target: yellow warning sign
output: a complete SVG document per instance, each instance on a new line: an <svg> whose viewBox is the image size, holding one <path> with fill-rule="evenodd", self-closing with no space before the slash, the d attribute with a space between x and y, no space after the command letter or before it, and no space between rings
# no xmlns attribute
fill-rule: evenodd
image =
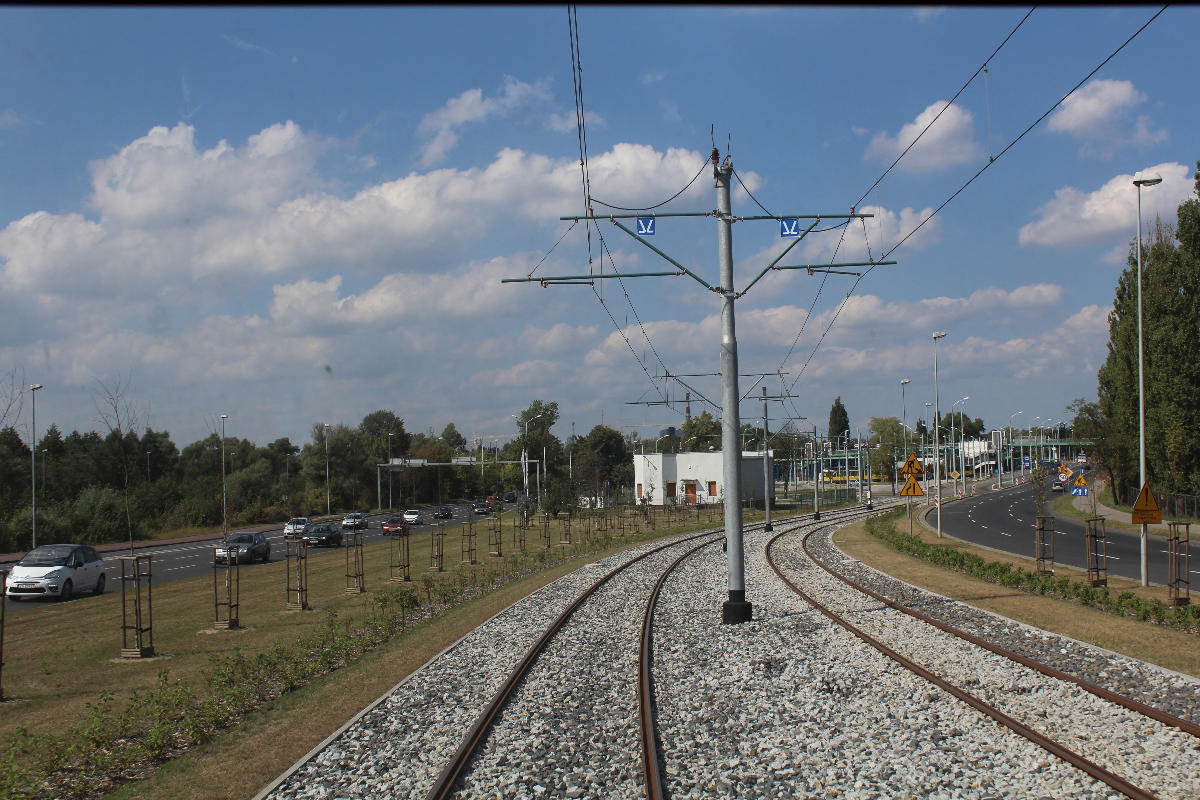
<svg viewBox="0 0 1200 800"><path fill-rule="evenodd" d="M1149 485L1148 481L1142 486L1131 515L1133 524L1154 524L1163 522L1161 511Z"/></svg>
<svg viewBox="0 0 1200 800"><path fill-rule="evenodd" d="M917 497L924 496L924 492L913 475L909 475L907 480L899 495L903 497Z"/></svg>
<svg viewBox="0 0 1200 800"><path fill-rule="evenodd" d="M901 471L901 475L908 476L923 475L923 468L920 464L915 454L910 454Z"/></svg>
<svg viewBox="0 0 1200 800"><path fill-rule="evenodd" d="M1078 487L1087 487L1088 485L1083 474L1081 472L1077 477L1075 481L1073 482L1073 486Z"/></svg>

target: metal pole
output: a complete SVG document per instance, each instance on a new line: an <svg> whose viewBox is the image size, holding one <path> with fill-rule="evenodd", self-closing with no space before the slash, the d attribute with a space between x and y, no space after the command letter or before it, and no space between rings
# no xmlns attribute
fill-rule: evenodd
<svg viewBox="0 0 1200 800"><path fill-rule="evenodd" d="M331 496L330 479L329 456L328 433L330 426L326 422L323 426L323 437L325 441L326 461L327 493L327 516L331 514Z"/></svg>
<svg viewBox="0 0 1200 800"><path fill-rule="evenodd" d="M225 441L225 421L229 415L221 414L221 461L222 483L222 500L223 522L223 542L226 547L228 546L227 497L225 469L225 453L224 449Z"/></svg>
<svg viewBox="0 0 1200 800"><path fill-rule="evenodd" d="M938 382L937 350L936 345L937 340L946 336L946 332L935 332L931 335L933 339L934 361L935 396L934 409L935 481L937 485L936 492L937 524L937 537L941 539L941 474L940 470L941 460L940 443L938 433L940 418L940 404Z"/></svg>
<svg viewBox="0 0 1200 800"><path fill-rule="evenodd" d="M812 449L813 451L813 474L814 496L814 520L820 520L819 499L819 481L820 477L819 458L819 451L817 439L817 429L814 424L813 431Z"/></svg>
<svg viewBox="0 0 1200 800"><path fill-rule="evenodd" d="M396 434L388 433L388 456L389 478L389 510L394 509L393 496L393 481L392 458L392 437ZM482 461L481 463L481 478L482 476ZM481 458L482 456L482 448L481 450Z"/></svg>
<svg viewBox="0 0 1200 800"><path fill-rule="evenodd" d="M766 395L767 390L764 385L762 389L763 403L763 466L764 488L765 522L764 532L773 532L773 527L771 523L770 492L771 481L770 476L770 469L768 463L768 456L769 452L768 441L769 432L768 427L768 417Z"/></svg>
<svg viewBox="0 0 1200 800"><path fill-rule="evenodd" d="M32 402L30 439L31 453L31 508L32 514L31 549L36 548L36 491L37 487L36 478L36 451L37 447L36 432L36 392L44 386L36 383L30 385L31 397Z"/></svg>
<svg viewBox="0 0 1200 800"><path fill-rule="evenodd" d="M901 379L900 384L902 392L902 432L904 440L904 455L906 459L908 455L907 427L906 421L905 386L911 381L907 379Z"/></svg>
<svg viewBox="0 0 1200 800"><path fill-rule="evenodd" d="M1139 456L1140 484L1143 488L1146 484L1144 375L1143 344L1142 271L1141 182L1134 180L1137 190L1137 209L1138 213L1137 232L1137 279L1138 283L1137 302L1138 354L1139 440ZM1148 531L1146 523L1140 525L1140 576L1142 587L1148 586Z"/></svg>
<svg viewBox="0 0 1200 800"><path fill-rule="evenodd" d="M722 166L715 163L719 157L715 148L713 154L715 186L717 194L718 238L722 303L722 336L720 357L722 380L722 432L723 468L726 497L724 518L726 539L728 598L722 608L722 622L728 624L749 621L752 617L752 604L746 600L745 589L742 519L740 427L739 411L738 362L735 328L730 183L733 167L728 158Z"/></svg>

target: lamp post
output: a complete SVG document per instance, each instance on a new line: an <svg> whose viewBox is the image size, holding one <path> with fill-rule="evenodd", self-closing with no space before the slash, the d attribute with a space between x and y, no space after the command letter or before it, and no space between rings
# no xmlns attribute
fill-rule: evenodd
<svg viewBox="0 0 1200 800"><path fill-rule="evenodd" d="M965 458L964 447L965 449L965 433L962 426L963 418L961 410L959 413L959 427L958 425L959 438L958 442L953 442L953 424L952 427L952 444L958 445L956 448L958 451L956 462L958 467L957 471L961 474L961 478L962 492L959 491L959 479L955 478L955 492L960 497L966 495L966 481ZM954 409L959 403L963 403L965 408L965 403L970 397L966 396L953 403L951 413L954 414Z"/></svg>
<svg viewBox="0 0 1200 800"><path fill-rule="evenodd" d="M227 503L227 498L225 468L225 421L229 416L226 414L221 414L221 449L222 497L223 527L223 544L228 545Z"/></svg>
<svg viewBox="0 0 1200 800"><path fill-rule="evenodd" d="M323 423L323 436L325 445L326 461L327 495L327 516L331 514L331 489L330 478L328 434L331 426L327 423Z"/></svg>
<svg viewBox="0 0 1200 800"><path fill-rule="evenodd" d="M1018 414L1025 414L1025 411L1014 411L1014 413L1008 417L1008 469L1009 473L1015 473L1016 469L1013 469L1013 421ZM1013 485L1016 485L1015 475L1013 475ZM1024 473L1024 467L1020 470ZM1024 464L1023 460L1021 463Z"/></svg>
<svg viewBox="0 0 1200 800"><path fill-rule="evenodd" d="M150 467L150 461L151 451L145 451L147 467L147 481L149 484L151 480Z"/></svg>
<svg viewBox="0 0 1200 800"><path fill-rule="evenodd" d="M906 416L905 391L905 386L912 381L907 378L900 380L900 384L902 396L902 424L904 428L903 432L905 456L907 458L908 452Z"/></svg>
<svg viewBox="0 0 1200 800"><path fill-rule="evenodd" d="M44 387L41 383L30 384L32 404L30 437L31 457L31 508L32 514L31 549L36 548L36 491L37 487L36 474L36 392Z"/></svg>
<svg viewBox="0 0 1200 800"><path fill-rule="evenodd" d="M542 412L522 422L518 415L510 415L520 423L524 425L524 439L522 443L522 463L524 490L525 498L528 499L529 490L528 471L527 457L528 437L528 427L530 422L544 416L545 412Z"/></svg>
<svg viewBox="0 0 1200 800"><path fill-rule="evenodd" d="M1134 176L1133 184L1137 187L1137 279L1138 283L1137 318L1138 339L1139 457L1140 482L1143 487L1147 486L1145 448L1145 412L1142 289L1142 242L1141 219L1141 194L1143 186L1153 186L1162 182L1161 176L1143 171ZM1144 522L1140 527L1141 585L1148 586L1148 547L1147 526Z"/></svg>
<svg viewBox="0 0 1200 800"><path fill-rule="evenodd" d="M389 483L389 510L394 509L393 500L393 485L392 454L392 438L396 433L388 433L388 449Z"/></svg>
<svg viewBox="0 0 1200 800"><path fill-rule="evenodd" d="M948 332L936 332L932 333L933 345L935 393L934 409L935 419L934 429L935 459L935 480L937 484L936 495L937 519L937 537L941 538L940 514L941 508L941 456L938 432L940 417L937 356L937 341L946 336Z"/></svg>
<svg viewBox="0 0 1200 800"><path fill-rule="evenodd" d="M929 435L929 416L931 413L932 402L926 401L924 404L926 411L925 413L927 422L924 436L922 438L922 450L923 452L924 437ZM924 479L924 488L927 495L929 491L928 480L928 475L925 466L925 462L922 460L922 475ZM922 451L923 457L925 455Z"/></svg>

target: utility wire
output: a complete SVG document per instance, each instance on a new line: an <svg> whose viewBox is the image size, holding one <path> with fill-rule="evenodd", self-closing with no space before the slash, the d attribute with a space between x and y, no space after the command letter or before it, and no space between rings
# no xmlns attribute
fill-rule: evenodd
<svg viewBox="0 0 1200 800"><path fill-rule="evenodd" d="M555 243L543 256L535 266L528 273L527 277L533 277L533 275L549 257L570 231L571 231L579 221L575 220Z"/></svg>
<svg viewBox="0 0 1200 800"><path fill-rule="evenodd" d="M861 197L854 203L854 207L858 207L872 192L940 117L975 79L982 72L986 70L988 64L1007 43L1033 12L1037 7L1033 6L1024 16L984 62L960 88L951 99L934 117Z"/></svg>
<svg viewBox="0 0 1200 800"><path fill-rule="evenodd" d="M687 185L669 198L657 204L643 207L625 207L607 203L597 198L590 198L594 204L603 206L611 209L623 211L647 211L659 208L669 203L687 191L695 182L704 171L710 162L706 159L702 164L700 168Z"/></svg>
<svg viewBox="0 0 1200 800"><path fill-rule="evenodd" d="M1165 11L1168 6L1164 5L1145 23L1090 72L1032 123L958 189L932 213L886 252L881 255L881 259L886 258L906 241L972 183L984 172L1035 127L1039 124L1137 37L1147 27Z"/></svg>

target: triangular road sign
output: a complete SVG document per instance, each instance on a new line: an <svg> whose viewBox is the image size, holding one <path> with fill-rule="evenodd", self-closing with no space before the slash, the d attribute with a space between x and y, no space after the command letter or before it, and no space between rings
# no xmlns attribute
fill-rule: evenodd
<svg viewBox="0 0 1200 800"><path fill-rule="evenodd" d="M899 495L903 497L917 497L924 496L924 492L913 475L909 475L907 480Z"/></svg>
<svg viewBox="0 0 1200 800"><path fill-rule="evenodd" d="M1133 524L1156 524L1162 522L1162 513L1147 481L1142 487L1134 506L1131 517Z"/></svg>
<svg viewBox="0 0 1200 800"><path fill-rule="evenodd" d="M915 454L910 454L907 459L900 473L906 476L913 476L923 474L923 469L919 463Z"/></svg>
<svg viewBox="0 0 1200 800"><path fill-rule="evenodd" d="M1081 472L1073 483L1074 487L1087 487L1087 483L1083 474Z"/></svg>

